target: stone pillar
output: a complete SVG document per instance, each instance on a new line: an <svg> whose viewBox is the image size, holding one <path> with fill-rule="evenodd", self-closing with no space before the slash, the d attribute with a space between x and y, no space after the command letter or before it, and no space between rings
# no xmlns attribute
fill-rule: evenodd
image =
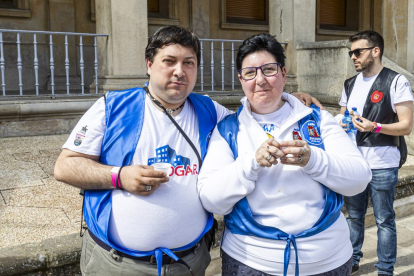
<svg viewBox="0 0 414 276"><path fill-rule="evenodd" d="M118 0L100 0L95 2L96 6L96 32L102 34L108 34L109 38L98 38L98 51L99 73L98 87L100 91L117 90L125 89L133 87L141 86L149 79L146 75L145 50L148 40L147 0L123 0L121 5ZM95 84L91 84L91 92L95 90Z"/></svg>
<svg viewBox="0 0 414 276"><path fill-rule="evenodd" d="M414 46L413 48L414 42L414 0L408 0L408 18L407 29L408 27L407 34L407 70L413 74L414 74Z"/></svg>
<svg viewBox="0 0 414 276"><path fill-rule="evenodd" d="M296 0L292 1L278 0L269 0L269 28L270 34L275 35L279 42L288 42L287 46L285 46L286 66L288 77L288 82L285 88L286 91L297 91L297 68L298 64L297 59L297 52L296 47L298 43L305 42L315 42L316 7L316 0Z"/></svg>
<svg viewBox="0 0 414 276"><path fill-rule="evenodd" d="M192 0L192 14L191 18L192 20L191 25L194 33L200 38L210 38L210 5L209 1L199 0Z"/></svg>

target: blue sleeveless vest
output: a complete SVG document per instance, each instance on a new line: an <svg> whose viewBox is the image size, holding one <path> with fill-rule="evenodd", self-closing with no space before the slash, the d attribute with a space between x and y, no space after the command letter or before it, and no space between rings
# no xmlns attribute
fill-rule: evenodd
<svg viewBox="0 0 414 276"><path fill-rule="evenodd" d="M145 102L146 93L144 89L140 88L133 88L128 90L118 91L111 91L107 94L105 110L106 129L103 138L100 158L100 162L104 164L116 166L126 166L130 164L139 141L144 120ZM189 249L197 243L212 226L213 222L213 215L209 213L208 221L204 230L196 240L189 244L181 247L172 249L164 248L157 248L151 251L139 251L133 250L116 245L109 238L108 234L110 217L112 206L112 198L111 194L112 190L85 190L84 213L84 217L90 231L102 241L116 250L120 251L132 256L140 257L152 255L156 257L158 270L158 274L161 275L162 259L163 252L177 261L178 259L171 250L178 251ZM204 159L211 134L217 122L217 114L214 104L210 98L192 93L187 97L192 104L198 117L199 129L199 139L201 151L201 158Z"/></svg>
<svg viewBox="0 0 414 276"><path fill-rule="evenodd" d="M317 222L309 229L301 232L296 235L288 234L277 228L272 227L259 224L254 219L246 197L237 202L233 208L232 212L224 217L226 227L232 234L247 235L276 240L285 240L287 243L284 254L284 276L286 276L290 257L291 243L295 251L296 258L295 275L299 276L299 270L296 239L315 235L327 229L336 221L340 214L343 204L343 199L342 195L338 194L323 186L325 194L325 204L323 212ZM228 143L234 155L235 160L238 156L237 139L237 135L239 128L238 117L243 107L241 105L237 113L231 114L224 118L217 126L220 134ZM301 137L308 134L303 131L310 125L316 128L320 134L320 110L316 106L312 105L313 112L300 120L298 123ZM315 146L324 149L324 146L321 140L308 141L309 146Z"/></svg>

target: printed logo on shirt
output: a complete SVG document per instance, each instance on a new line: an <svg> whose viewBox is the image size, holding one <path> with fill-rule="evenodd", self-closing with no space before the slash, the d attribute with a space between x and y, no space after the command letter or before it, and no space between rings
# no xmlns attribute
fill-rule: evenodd
<svg viewBox="0 0 414 276"><path fill-rule="evenodd" d="M381 101L383 97L383 93L377 90L371 95L371 100L373 103L377 103Z"/></svg>
<svg viewBox="0 0 414 276"><path fill-rule="evenodd" d="M300 137L299 129L295 128L292 132L293 140L302 140L301 135Z"/></svg>
<svg viewBox="0 0 414 276"><path fill-rule="evenodd" d="M275 127L274 124L269 124L271 125L265 124L264 124L262 128L263 128L263 129L266 133L269 138L274 138L274 136L269 133L273 131L274 131Z"/></svg>
<svg viewBox="0 0 414 276"><path fill-rule="evenodd" d="M85 137L87 129L87 125L85 125L85 126L81 128L81 129L77 134L76 132L74 143L75 146L77 146L81 145L82 142Z"/></svg>
<svg viewBox="0 0 414 276"><path fill-rule="evenodd" d="M171 172L169 176L175 175L178 176L182 176L193 175L198 174L198 169L197 164L191 164L190 158L177 154L175 150L168 145L161 146L163 147L156 148L156 157L149 158L147 164L151 165L155 163L167 163L171 164Z"/></svg>
<svg viewBox="0 0 414 276"><path fill-rule="evenodd" d="M302 134L302 138L311 145L321 145L322 143L322 138L321 138L317 128L316 122L313 120L307 120L302 126L301 132Z"/></svg>

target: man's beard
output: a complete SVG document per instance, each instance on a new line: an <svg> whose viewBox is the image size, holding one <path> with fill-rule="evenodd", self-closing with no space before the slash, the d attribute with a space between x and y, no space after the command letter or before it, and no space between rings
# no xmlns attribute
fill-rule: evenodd
<svg viewBox="0 0 414 276"><path fill-rule="evenodd" d="M359 69L356 68L356 69L357 72L368 71L366 72L370 71L374 64L374 60L372 56L372 54L370 51L369 55L366 60L362 63L361 64Z"/></svg>

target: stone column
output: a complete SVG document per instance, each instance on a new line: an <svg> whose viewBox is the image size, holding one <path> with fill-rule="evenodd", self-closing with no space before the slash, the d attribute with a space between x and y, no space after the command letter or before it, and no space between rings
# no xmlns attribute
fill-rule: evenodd
<svg viewBox="0 0 414 276"><path fill-rule="evenodd" d="M414 46L413 48L414 42L414 0L408 0L408 18L407 29L408 27L407 34L407 70L413 74L414 74Z"/></svg>
<svg viewBox="0 0 414 276"><path fill-rule="evenodd" d="M141 86L148 80L144 54L148 39L147 0L123 0L121 5L118 0L100 0L96 2L96 32L102 34L108 34L109 38L98 38L98 50L99 74L98 87L100 91L118 90ZM95 84L91 84L91 92L95 90Z"/></svg>
<svg viewBox="0 0 414 276"><path fill-rule="evenodd" d="M192 11L192 15L191 17L192 21L191 23L193 31L199 38L210 38L210 5L209 1L199 0L192 0L192 5L191 3Z"/></svg>
<svg viewBox="0 0 414 276"><path fill-rule="evenodd" d="M297 69L298 65L297 58L297 52L296 47L298 43L305 42L315 42L316 7L316 0L296 0L292 1L278 0L269 0L269 28L270 34L275 35L279 42L288 42L287 46L285 46L286 66L288 77L288 82L285 88L286 91L297 91Z"/></svg>

